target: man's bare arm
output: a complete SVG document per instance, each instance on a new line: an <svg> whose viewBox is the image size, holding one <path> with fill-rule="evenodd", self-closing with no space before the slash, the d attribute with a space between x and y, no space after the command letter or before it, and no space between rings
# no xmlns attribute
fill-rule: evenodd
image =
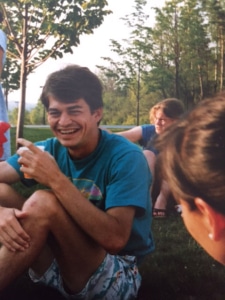
<svg viewBox="0 0 225 300"><path fill-rule="evenodd" d="M19 181L20 179L20 177L16 170L10 165L5 161L1 161L3 162L0 162L0 183L6 183L11 184Z"/></svg>

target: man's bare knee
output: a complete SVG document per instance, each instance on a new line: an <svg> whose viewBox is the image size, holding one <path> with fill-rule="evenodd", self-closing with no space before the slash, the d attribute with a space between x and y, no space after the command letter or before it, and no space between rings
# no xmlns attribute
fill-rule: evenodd
<svg viewBox="0 0 225 300"><path fill-rule="evenodd" d="M25 211L29 212L31 214L35 214L37 217L42 218L48 218L50 222L52 216L53 218L57 209L56 207L57 205L57 200L54 194L49 191L42 190L38 190L33 193L27 200L24 204L22 210Z"/></svg>

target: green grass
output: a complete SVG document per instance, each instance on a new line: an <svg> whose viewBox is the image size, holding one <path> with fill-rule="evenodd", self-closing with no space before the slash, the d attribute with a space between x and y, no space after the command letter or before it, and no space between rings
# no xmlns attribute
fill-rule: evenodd
<svg viewBox="0 0 225 300"><path fill-rule="evenodd" d="M154 219L152 226L156 247L155 251L148 256L140 268L141 273L143 277L143 281L139 296L139 300L166 300L170 299L177 300L216 300L225 299L225 267L215 261L194 241L185 228L181 216L171 216L164 219ZM24 138L33 141L42 140L51 136L50 129L36 129L24 128ZM14 186L25 195L32 193L33 189L25 188L20 184ZM15 128L11 129L12 141L12 152L15 148Z"/></svg>
<svg viewBox="0 0 225 300"><path fill-rule="evenodd" d="M185 299L189 300L200 299L225 299L225 267L215 261L201 248L189 234L183 224L181 216L172 216L165 219L153 219L152 230L153 230L156 247L155 251L147 257L140 270L143 277L143 281L140 293L140 300L158 299Z"/></svg>
<svg viewBox="0 0 225 300"><path fill-rule="evenodd" d="M43 140L47 138L52 137L52 134L50 128L26 128L25 126L24 131L24 138L33 142ZM15 151L16 147L16 128L14 127L10 129L11 139L11 145L12 155Z"/></svg>

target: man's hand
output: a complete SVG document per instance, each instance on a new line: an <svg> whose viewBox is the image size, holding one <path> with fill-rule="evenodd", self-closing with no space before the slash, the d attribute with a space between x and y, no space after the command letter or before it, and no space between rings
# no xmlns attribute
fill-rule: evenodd
<svg viewBox="0 0 225 300"><path fill-rule="evenodd" d="M24 231L19 221L19 219L25 218L27 215L26 213L16 209L0 207L0 243L4 245L7 249L13 252L26 250L30 245L30 238L28 234Z"/></svg>
<svg viewBox="0 0 225 300"><path fill-rule="evenodd" d="M41 150L37 147L31 142L27 140L19 138L18 143L28 148L28 150L20 149L17 150L17 154L21 157L18 159L18 162L21 166L20 170L25 173L29 175L29 177L34 179L38 182L47 186L50 187L51 183L60 171L56 162L54 158L47 152Z"/></svg>

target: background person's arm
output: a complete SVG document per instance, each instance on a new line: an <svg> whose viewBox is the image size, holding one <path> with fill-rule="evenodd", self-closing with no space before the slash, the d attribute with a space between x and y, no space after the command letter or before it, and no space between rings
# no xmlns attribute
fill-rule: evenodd
<svg viewBox="0 0 225 300"><path fill-rule="evenodd" d="M115 133L124 137L132 142L137 142L142 139L142 128L141 126L137 126L133 128L125 131L119 132L117 132Z"/></svg>

